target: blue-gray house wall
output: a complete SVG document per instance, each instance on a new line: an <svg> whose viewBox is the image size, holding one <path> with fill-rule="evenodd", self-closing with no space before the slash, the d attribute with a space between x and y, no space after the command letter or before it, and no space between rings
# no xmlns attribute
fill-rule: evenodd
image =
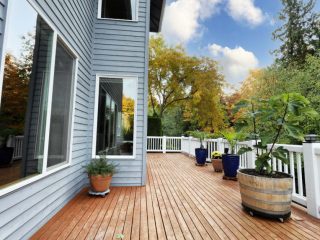
<svg viewBox="0 0 320 240"><path fill-rule="evenodd" d="M64 39L76 52L79 57L76 96L74 123L72 162L71 166L62 170L45 177L39 180L0 197L0 239L26 239L47 221L85 186L86 182L86 177L81 166L90 159L91 149L91 131L92 119L90 115L91 92L93 83L92 79L92 66L91 62L92 56L95 5L95 2L91 0L72 1L68 0L56 0L52 1L34 0L30 0L52 23ZM1 0L0 9L5 5L4 0ZM1 34L0 44L2 47L2 36Z"/></svg>
<svg viewBox="0 0 320 240"><path fill-rule="evenodd" d="M118 186L137 186L144 185L145 181L146 149L146 131L147 121L146 117L147 113L147 99L146 95L147 91L148 42L149 34L150 1L146 0L140 0L138 6L138 21L122 21L107 19L99 19L95 16L93 51L93 78L96 82L96 74L109 74L119 76L129 75L138 77L137 119L136 122L136 153L134 159L117 159L118 167L118 173L113 177L112 184ZM94 95L92 98L92 117L94 110ZM95 84L91 92L95 93ZM98 1L96 1L96 11L98 8ZM98 16L97 11L94 15Z"/></svg>
<svg viewBox="0 0 320 240"><path fill-rule="evenodd" d="M53 24L58 32L64 39L76 52L79 57L74 120L72 158L71 166L43 178L39 180L0 197L0 239L27 239L46 222L87 184L87 179L81 167L92 157L92 150L96 79L96 74L134 75L138 77L137 119L136 126L136 154L134 159L116 159L119 165L118 172L113 179L112 185L131 186L145 185L146 159L147 109L147 86L148 44L150 5L150 0L139 0L138 21L122 21L102 19L97 19L98 0L52 0L48 1L38 0L28 0ZM6 0L0 0L0 33L2 33L5 19L5 12ZM3 34L0 34L0 48L2 46Z"/></svg>

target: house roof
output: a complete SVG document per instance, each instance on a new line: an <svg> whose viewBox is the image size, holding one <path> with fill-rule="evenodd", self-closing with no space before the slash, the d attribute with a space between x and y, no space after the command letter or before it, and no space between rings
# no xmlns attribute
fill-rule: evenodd
<svg viewBox="0 0 320 240"><path fill-rule="evenodd" d="M160 32L161 30L162 21L164 12L165 2L167 0L151 0L151 4L150 19L150 32Z"/></svg>

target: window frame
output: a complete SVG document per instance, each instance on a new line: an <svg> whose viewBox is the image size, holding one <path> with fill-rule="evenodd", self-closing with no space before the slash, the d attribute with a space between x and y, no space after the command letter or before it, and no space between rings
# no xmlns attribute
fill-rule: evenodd
<svg viewBox="0 0 320 240"><path fill-rule="evenodd" d="M135 12L135 17L136 15L135 19L129 20L131 19L125 19L109 18L105 18L101 17L102 5L102 1L104 0L98 0L98 6L97 19L102 20L120 21L129 22L139 22L139 1L141 0L136 0L135 9L136 7Z"/></svg>
<svg viewBox="0 0 320 240"><path fill-rule="evenodd" d="M28 176L15 183L10 184L2 189L0 185L0 197L21 188L38 181L46 177L71 166L72 162L73 141L74 129L74 120L78 79L78 75L79 55L58 29L42 10L34 2L27 0L23 0L33 8L37 13L47 24L53 30L53 36L51 53L50 74L49 80L48 99L45 133L44 150L42 166L42 172L34 176ZM50 127L51 121L50 121L52 105L52 101L54 77L56 54L56 50L58 38L60 42L74 59L74 66L73 70L72 81L70 105L68 137L68 148L66 161L51 167L47 167ZM2 90L4 74L4 67L6 48L8 40L7 37L8 36L7 31L12 13L13 11L12 2L8 1L7 4L7 9L5 22L1 56L0 81L0 103L1 105Z"/></svg>
<svg viewBox="0 0 320 240"><path fill-rule="evenodd" d="M100 84L100 80L101 78L105 78L122 79L123 81L130 80L135 80L136 96L134 107L134 119L133 140L133 154L131 155L106 155L106 158L115 160L120 159L136 159L137 134L137 121L138 93L138 82L139 78L137 75L115 74L109 74L97 73L96 76L95 94L94 105L93 131L92 148L92 158L99 158L99 157L96 153L97 135L97 131L98 123L97 125L98 118L99 96Z"/></svg>

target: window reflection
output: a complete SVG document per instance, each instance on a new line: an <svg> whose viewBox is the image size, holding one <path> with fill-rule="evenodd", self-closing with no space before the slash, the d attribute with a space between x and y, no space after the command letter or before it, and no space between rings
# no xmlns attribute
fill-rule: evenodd
<svg viewBox="0 0 320 240"><path fill-rule="evenodd" d="M7 43L4 50L5 54L5 62L1 96L0 117L0 188L8 184L19 180L42 172L44 141L46 122L46 116L48 97L48 89L50 72L53 31L47 24L34 10L26 1L14 0L10 0L13 9L18 9L11 13L6 39Z"/></svg>
<svg viewBox="0 0 320 240"><path fill-rule="evenodd" d="M136 15L137 4L137 0L102 0L101 5L101 18L123 19L126 20L136 20L137 16Z"/></svg>
<svg viewBox="0 0 320 240"><path fill-rule="evenodd" d="M136 81L131 79L121 79L101 78L100 81L99 94L97 128L97 133L96 154L105 150L107 155L122 155L131 156L133 155L134 141L134 121L136 94Z"/></svg>

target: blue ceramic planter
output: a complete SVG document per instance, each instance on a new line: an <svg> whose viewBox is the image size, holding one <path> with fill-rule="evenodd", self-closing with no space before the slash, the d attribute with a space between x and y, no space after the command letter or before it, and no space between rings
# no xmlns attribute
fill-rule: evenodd
<svg viewBox="0 0 320 240"><path fill-rule="evenodd" d="M237 171L239 168L240 161L240 157L238 155L228 154L223 154L222 157L222 162L224 171L224 175L227 177L234 178L237 176Z"/></svg>
<svg viewBox="0 0 320 240"><path fill-rule="evenodd" d="M198 165L204 165L206 163L206 159L208 154L208 150L206 149L196 148L195 150L196 160Z"/></svg>

